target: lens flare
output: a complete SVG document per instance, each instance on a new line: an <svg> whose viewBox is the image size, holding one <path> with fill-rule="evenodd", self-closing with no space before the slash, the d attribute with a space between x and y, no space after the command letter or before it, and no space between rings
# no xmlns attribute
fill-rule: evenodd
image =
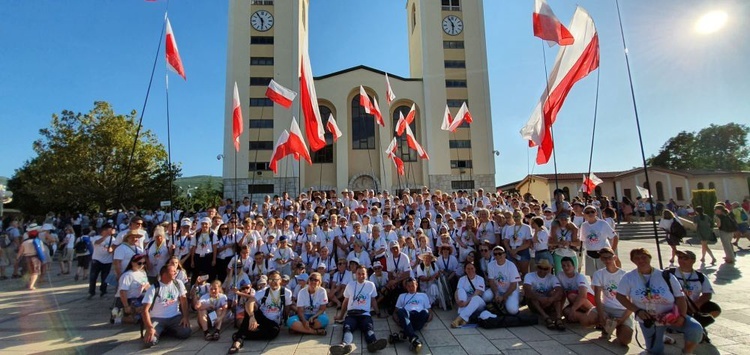
<svg viewBox="0 0 750 355"><path fill-rule="evenodd" d="M699 18L695 25L695 31L702 34L709 34L718 31L726 25L728 18L726 11L716 10L705 14Z"/></svg>

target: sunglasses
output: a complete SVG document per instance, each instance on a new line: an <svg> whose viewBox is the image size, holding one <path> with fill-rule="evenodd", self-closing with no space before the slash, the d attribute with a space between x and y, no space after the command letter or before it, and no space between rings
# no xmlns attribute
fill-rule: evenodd
<svg viewBox="0 0 750 355"><path fill-rule="evenodd" d="M269 281L274 281L278 282L281 281L281 278L272 278L274 279L269 279Z"/></svg>
<svg viewBox="0 0 750 355"><path fill-rule="evenodd" d="M311 278L307 281L312 282L318 282L321 280L316 278L315 278Z"/></svg>
<svg viewBox="0 0 750 355"><path fill-rule="evenodd" d="M220 230L227 230L230 228L223 227L225 228L220 228Z"/></svg>
<svg viewBox="0 0 750 355"><path fill-rule="evenodd" d="M547 271L551 270L550 269L549 267L537 267L538 270Z"/></svg>
<svg viewBox="0 0 750 355"><path fill-rule="evenodd" d="M495 256L501 256L505 254L504 252L497 252L492 254Z"/></svg>
<svg viewBox="0 0 750 355"><path fill-rule="evenodd" d="M145 262L137 262L137 266L138 265L142 266L146 264Z"/></svg>
<svg viewBox="0 0 750 355"><path fill-rule="evenodd" d="M480 249L481 252L487 252L490 250L486 249Z"/></svg>

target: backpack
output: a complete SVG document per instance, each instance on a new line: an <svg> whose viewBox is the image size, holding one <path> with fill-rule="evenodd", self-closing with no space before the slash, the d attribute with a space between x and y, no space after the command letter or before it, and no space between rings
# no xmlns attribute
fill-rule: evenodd
<svg viewBox="0 0 750 355"><path fill-rule="evenodd" d="M1 234L0 235L0 248L5 249L9 247L12 243L12 242L8 234L4 233L3 233Z"/></svg>
<svg viewBox="0 0 750 355"><path fill-rule="evenodd" d="M280 286L280 301L281 303L279 312L281 313L281 320L282 324L286 324L286 317L283 312L285 307L285 294L286 288L282 286L281 288ZM264 304L270 293L270 287L267 289L258 306L259 307Z"/></svg>
<svg viewBox="0 0 750 355"><path fill-rule="evenodd" d="M88 252L88 248L87 243L83 240L82 236L74 245L74 250L76 254L84 254Z"/></svg>
<svg viewBox="0 0 750 355"><path fill-rule="evenodd" d="M151 286L155 288L154 298L149 306L148 312L151 312L153 309L157 299L159 296L160 286L161 282L157 280L157 282ZM143 320L139 318L140 330L140 335L142 339L144 336L144 327ZM177 280L173 280L172 282L178 290L180 289ZM187 309L183 311L187 312Z"/></svg>
<svg viewBox="0 0 750 355"><path fill-rule="evenodd" d="M674 217L673 221L670 228L670 236L671 236L680 240L681 241L687 236L687 232L683 225L677 220L677 217Z"/></svg>
<svg viewBox="0 0 750 355"><path fill-rule="evenodd" d="M704 284L703 283L705 279L705 275L699 271L695 270L695 272L697 275L697 281L702 284ZM670 273L674 275L676 275L676 268L670 268L663 271ZM665 280L666 281L670 280L668 276L664 276ZM685 280L687 281L696 281L692 279L691 279ZM670 287L670 291L672 291L671 288L671 284L668 283Z"/></svg>

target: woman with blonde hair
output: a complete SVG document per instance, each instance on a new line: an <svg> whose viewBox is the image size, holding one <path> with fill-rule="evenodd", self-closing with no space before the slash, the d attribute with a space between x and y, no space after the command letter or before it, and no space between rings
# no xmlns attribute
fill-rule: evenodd
<svg viewBox="0 0 750 355"><path fill-rule="evenodd" d="M307 281L307 287L300 289L297 295L297 314L290 317L287 321L287 327L294 332L303 334L326 335L326 328L329 323L329 319L325 312L328 302L328 298L326 290L321 286L322 278L321 274L317 272L312 272Z"/></svg>
<svg viewBox="0 0 750 355"><path fill-rule="evenodd" d="M209 292L201 297L196 307L198 314L198 323L200 327L204 332L204 339L207 341L216 341L220 339L220 333L223 322L227 315L228 306L227 297L222 291L222 281L216 280L209 285Z"/></svg>

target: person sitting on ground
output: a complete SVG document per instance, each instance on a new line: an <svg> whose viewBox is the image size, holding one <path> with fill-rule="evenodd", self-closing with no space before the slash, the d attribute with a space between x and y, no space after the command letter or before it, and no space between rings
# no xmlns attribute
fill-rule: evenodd
<svg viewBox="0 0 750 355"><path fill-rule="evenodd" d="M167 330L178 339L186 339L190 337L191 331L189 320L189 310L186 296L187 292L183 283L175 278L178 269L173 265L164 265L160 271L160 280L146 291L143 300L142 318L145 331L144 342L149 348L157 344L159 337Z"/></svg>
<svg viewBox="0 0 750 355"><path fill-rule="evenodd" d="M539 314L544 321L548 329L565 330L565 325L561 319L562 313L562 305L560 301L564 299L563 291L558 279L550 273L552 266L547 259L542 259L536 267L536 272L528 273L524 278L524 295L532 312Z"/></svg>
<svg viewBox="0 0 750 355"><path fill-rule="evenodd" d="M485 289L485 282L483 278L477 274L475 265L467 261L464 265L464 271L465 275L460 278L457 287L455 298L458 309L458 315L451 324L451 328L458 328L464 325L468 322L470 317L474 312L484 310L487 302L492 299L492 292Z"/></svg>
<svg viewBox="0 0 750 355"><path fill-rule="evenodd" d="M307 280L307 287L300 289L297 295L296 308L296 315L290 317L287 321L287 326L291 331L304 334L326 335L326 328L329 322L328 316L325 313L328 302L328 297L324 288L320 286L322 279L321 273L316 272L312 272Z"/></svg>
<svg viewBox="0 0 750 355"><path fill-rule="evenodd" d="M561 261L563 272L558 274L557 277L562 287L565 297L560 300L565 318L569 323L573 323L577 322L586 327L597 324L598 318L595 308L595 298L587 277L577 272L572 259L568 257L563 257ZM567 300L568 306L564 307Z"/></svg>
<svg viewBox="0 0 750 355"><path fill-rule="evenodd" d="M343 355L350 354L354 349L352 332L358 329L364 333L368 351L373 352L384 349L387 345L387 339L377 339L374 332L373 322L370 313L371 307L377 314L379 310L376 300L377 294L375 286L372 282L366 280L367 276L367 271L365 267L361 265L356 269L356 282L352 282L347 285L344 294L345 299L341 311L336 315L335 320L339 321L343 320L344 326L344 332L341 344L332 345L329 350L332 355Z"/></svg>
<svg viewBox="0 0 750 355"><path fill-rule="evenodd" d="M407 292L400 295L396 303L396 311L393 317L401 329L401 332L392 334L391 339L392 343L398 340L407 340L410 345L410 350L416 353L421 352L422 344L415 332L421 330L427 322L432 321L432 313L429 298L426 293L417 292L417 280L413 277L405 280L405 287Z"/></svg>
<svg viewBox="0 0 750 355"><path fill-rule="evenodd" d="M222 291L222 282L217 280L212 282L209 288L209 293L202 296L198 302L198 307L196 307L198 312L198 323L204 334L205 341L216 341L220 339L220 333L223 322L227 315L228 305L227 296Z"/></svg>
<svg viewBox="0 0 750 355"><path fill-rule="evenodd" d="M114 306L123 310L123 321L126 323L135 323L137 320L137 315L141 313L142 309L142 303L145 292L150 286L145 270L145 266L147 259L145 254L139 254L132 257L125 270L119 280L118 285L117 299Z"/></svg>
<svg viewBox="0 0 750 355"><path fill-rule="evenodd" d="M385 309L384 300L385 300L385 296L388 292L387 286L388 284L388 274L383 271L383 267L380 261L376 260L373 264L373 272L368 279L375 284L378 294L376 301L379 305L379 309Z"/></svg>
<svg viewBox="0 0 750 355"><path fill-rule="evenodd" d="M692 251L686 250L677 250L678 266L680 267L667 270L671 273L674 274L681 285L683 291L687 297L687 314L696 319L704 328L713 323L715 318L721 314L721 309L719 305L711 301L714 291L708 278L699 271L692 269L696 261L696 256ZM702 341L710 341L705 333Z"/></svg>
<svg viewBox="0 0 750 355"><path fill-rule="evenodd" d="M329 299L333 304L337 308L341 307L341 302L345 288L353 279L352 274L347 268L348 262L342 258L337 263L337 269L331 276L330 285L330 290L331 290Z"/></svg>
<svg viewBox="0 0 750 355"><path fill-rule="evenodd" d="M514 263L507 261L507 254L502 246L497 246L492 249L493 256L496 260L489 264L489 269L488 280L494 296L492 301L496 306L498 310L504 310L507 314L516 315L519 311L519 284L521 280L519 273Z"/></svg>
<svg viewBox="0 0 750 355"><path fill-rule="evenodd" d="M615 260L617 257L611 248L603 248L599 250L600 260L604 263L605 267L595 272L591 282L595 292L595 301L599 326L602 327L602 338L608 339L614 332L619 344L626 346L632 341L634 325L632 312L625 308L616 298L619 283L626 272L617 266Z"/></svg>
<svg viewBox="0 0 750 355"><path fill-rule="evenodd" d="M292 303L292 294L291 290L281 286L282 277L279 271L275 270L269 273L268 278L269 286L256 292L255 297L250 299L245 306L245 315L242 323L237 332L232 335L233 343L228 353L235 353L242 349L245 340L270 340L276 338L280 331L280 325L288 313L289 307Z"/></svg>

